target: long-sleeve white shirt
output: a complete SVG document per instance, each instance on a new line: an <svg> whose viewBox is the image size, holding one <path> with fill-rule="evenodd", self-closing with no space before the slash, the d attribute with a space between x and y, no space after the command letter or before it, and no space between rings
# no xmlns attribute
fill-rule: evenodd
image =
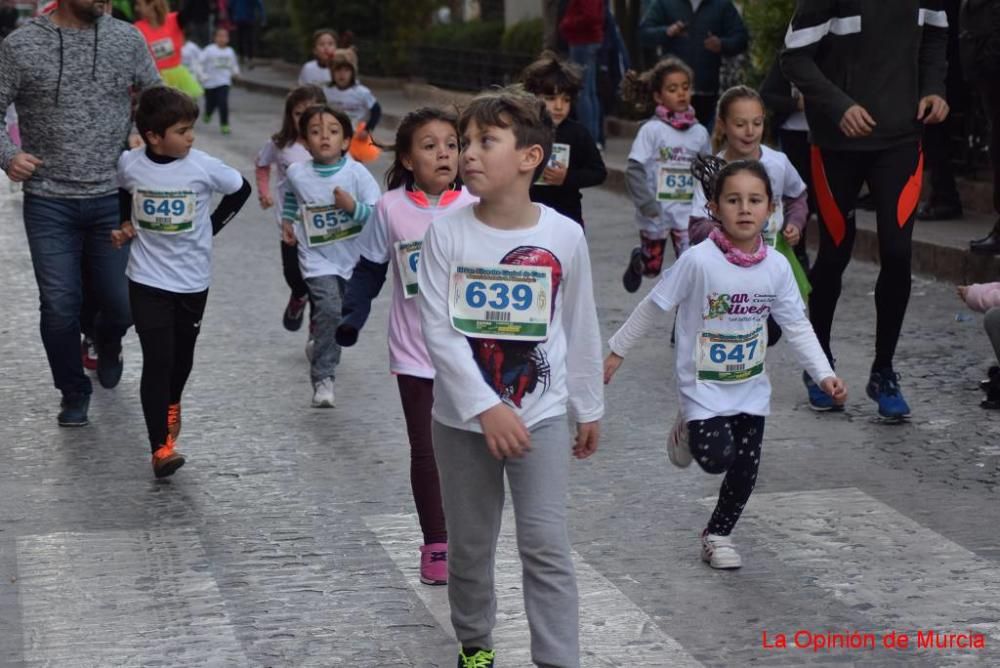
<svg viewBox="0 0 1000 668"><path fill-rule="evenodd" d="M493 228L476 219L473 204L435 219L424 240L418 273L420 311L425 342L436 370L433 417L444 425L481 433L477 415L501 402L515 410L528 428L547 418L565 414L568 407L576 422L597 421L604 415L601 342L593 291L588 248L580 227L570 219L542 205L536 226L510 230ZM488 306L502 310L511 294L521 307L545 305L551 317L544 341L518 341L468 337L459 329L455 310L475 281L464 283L461 267L488 269L500 266L499 271L533 267L551 269L551 294L536 291L529 301L526 288L507 290L486 279L480 284ZM516 305L508 314L517 319Z"/></svg>

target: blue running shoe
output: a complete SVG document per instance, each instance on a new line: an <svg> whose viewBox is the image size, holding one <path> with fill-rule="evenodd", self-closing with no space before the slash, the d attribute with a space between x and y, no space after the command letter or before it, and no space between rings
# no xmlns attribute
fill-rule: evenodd
<svg viewBox="0 0 1000 668"><path fill-rule="evenodd" d="M886 419L897 420L910 416L910 409L901 392L898 383L900 375L889 369L871 372L866 391L868 397L877 402L879 415Z"/></svg>
<svg viewBox="0 0 1000 668"><path fill-rule="evenodd" d="M842 411L844 406L834 403L832 397L827 394L811 379L807 372L803 371L802 378L808 392L808 404L811 409L818 412L837 411Z"/></svg>

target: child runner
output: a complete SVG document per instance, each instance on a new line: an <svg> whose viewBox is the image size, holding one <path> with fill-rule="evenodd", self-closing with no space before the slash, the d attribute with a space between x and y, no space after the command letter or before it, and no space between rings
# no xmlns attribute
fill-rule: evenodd
<svg viewBox="0 0 1000 668"><path fill-rule="evenodd" d="M642 125L630 151L626 173L626 188L636 208L636 221L640 229L641 245L634 248L622 280L626 291L633 293L639 289L643 276L654 277L661 272L666 241L669 236L677 257L688 247L688 225L694 188L694 179L689 169L696 154L708 151L710 146L708 131L697 121L691 102L693 75L691 69L681 61L671 57L663 60L641 76L629 70L623 83L623 99L639 107L648 108L651 102L655 103L655 114Z"/></svg>
<svg viewBox="0 0 1000 668"><path fill-rule="evenodd" d="M312 406L318 408L335 406L334 385L335 371L340 359L340 347L335 340L335 331L340 322L343 291L359 256L357 239L381 194L378 184L364 166L344 156L353 133L350 120L344 112L322 105L307 108L299 121L299 134L304 138L312 159L308 162L292 164L287 171L288 187L282 211L283 236L286 244L297 244L299 263L311 298L315 345L311 353Z"/></svg>
<svg viewBox="0 0 1000 668"><path fill-rule="evenodd" d="M688 467L693 456L707 473L725 474L716 509L701 536L702 558L714 568L739 568L742 562L729 537L755 485L760 460L765 418L769 413L771 387L765 369L767 329L763 324L770 313L784 329L799 362L821 381L820 386L840 403L846 399L845 385L833 373L804 313L804 305L787 260L762 241L761 233L775 205L766 168L756 161L735 161L722 168L714 184L708 179L704 184L713 216L722 223L709 234L710 241L693 247L680 258L639 305L609 343L612 352L605 361L605 382L609 382L632 346L655 324L659 312L680 308L676 326L677 349L675 362L679 405L678 417L668 439L668 458L678 467Z"/></svg>
<svg viewBox="0 0 1000 668"><path fill-rule="evenodd" d="M304 139L299 135L298 123L307 107L325 104L325 96L319 86L307 85L296 88L286 96L282 128L260 149L255 162L255 175L260 206L266 210L276 203L283 204L287 190L287 170L293 164L307 161L311 158ZM283 326L289 331L298 331L301 327L308 298L308 288L302 276L296 247L281 240L280 244L283 275L290 290L290 295L282 317ZM276 165L277 171L276 191L273 197L270 185L270 165ZM282 209L280 205L276 210L276 221L281 231Z"/></svg>
<svg viewBox="0 0 1000 668"><path fill-rule="evenodd" d="M313 51L314 59L307 62L302 66L298 79L298 86L312 85L323 86L330 86L332 79L330 65L337 48L337 34L331 29L323 28L313 32Z"/></svg>
<svg viewBox="0 0 1000 668"><path fill-rule="evenodd" d="M552 156L541 177L531 188L531 200L546 205L583 225L580 188L601 185L608 174L594 139L582 124L569 118L572 102L581 88L581 74L577 66L564 62L551 52L544 52L539 59L527 67L522 76L527 91L543 99L556 128Z"/></svg>
<svg viewBox="0 0 1000 668"><path fill-rule="evenodd" d="M383 282L388 264L393 264L393 298L389 321L390 371L396 375L411 448L411 484L424 541L420 549L420 580L426 584L437 585L447 583L447 537L438 476L431 440L431 414L434 368L424 344L417 305L417 267L423 238L433 218L476 201L457 181L458 153L457 119L452 112L426 107L407 114L397 129L394 162L386 176L388 190L379 201L371 222L366 226L360 238L361 256L346 290L342 321L337 333L338 344L353 346Z"/></svg>
<svg viewBox="0 0 1000 668"><path fill-rule="evenodd" d="M140 31L146 41L164 83L169 86L179 89L194 98L200 97L204 92L194 75L182 64L182 52L184 41L183 29L185 24L187 9L177 12L170 12L167 0L136 0L135 5L136 14L140 18L134 24Z"/></svg>
<svg viewBox="0 0 1000 668"><path fill-rule="evenodd" d="M123 226L111 234L117 247L131 240L130 256L127 270L131 310L143 355L140 395L152 452L152 466L156 478L168 477L184 464L186 458L174 449L181 427L181 396L193 364L194 348L204 312L211 275L212 237L235 216L251 193L250 185L235 169L192 147L199 106L187 95L170 88L156 86L142 93L136 114L136 126L147 146L122 153L118 166ZM216 209L210 213L211 197L216 192L225 195Z"/></svg>
<svg viewBox="0 0 1000 668"><path fill-rule="evenodd" d="M346 48L337 51L331 62L332 85L324 88L328 103L333 107L344 111L354 125L355 133L350 146L351 157L363 162L368 162L377 158L379 152L370 137L381 117L381 108L371 90L357 82L358 58L354 48Z"/></svg>
<svg viewBox="0 0 1000 668"><path fill-rule="evenodd" d="M775 203L774 211L764 228L763 236L768 245L785 255L792 267L804 299L808 297L809 288L806 274L793 250L800 240L808 215L808 195L806 185L786 155L761 144L764 131L766 114L762 98L755 90L746 86L736 86L726 90L719 99L712 147L717 151L716 157L725 162L737 160L758 160L763 164L769 176ZM703 241L717 224L707 207L707 198L698 178L699 165L693 167L696 176L695 189L689 225L689 237L692 245ZM817 411L841 409L810 379L810 406ZM768 318L768 345L776 345L781 335L781 329L772 318ZM718 172L718 166L713 166L711 171Z"/></svg>
<svg viewBox="0 0 1000 668"><path fill-rule="evenodd" d="M205 47L201 55L200 62L205 92L205 124L209 123L215 110L219 111L221 133L225 135L230 134L228 98L233 76L240 73L237 56L233 48L229 46L229 33L226 28L216 27L214 34L214 42Z"/></svg>
<svg viewBox="0 0 1000 668"><path fill-rule="evenodd" d="M436 219L425 236L419 268L419 304L424 335L435 371L432 433L449 538L449 598L454 629L461 646L458 666L482 668L494 665L493 630L496 606L493 566L505 495L503 478L506 473L514 506L533 661L539 665L579 667L578 599L566 523L569 453L583 459L596 451L603 408L599 329L592 288L588 247L581 228L568 218L530 200L529 189L546 164L554 131L543 102L528 94L506 90L477 96L463 112L459 124L463 148L459 163L464 182L481 201ZM574 446L566 413L568 405L577 428Z"/></svg>
<svg viewBox="0 0 1000 668"><path fill-rule="evenodd" d="M200 81L203 77L200 62L202 50L196 43L185 37L185 41L181 50L182 58L182 65L187 68L196 79Z"/></svg>

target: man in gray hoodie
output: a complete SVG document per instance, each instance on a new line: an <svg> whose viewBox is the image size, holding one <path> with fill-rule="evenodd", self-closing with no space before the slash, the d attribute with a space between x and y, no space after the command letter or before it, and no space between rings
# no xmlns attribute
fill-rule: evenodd
<svg viewBox="0 0 1000 668"><path fill-rule="evenodd" d="M85 426L92 384L83 370L80 348L81 262L85 257L99 309L96 326L99 361L98 378L104 387L115 387L122 373L121 339L131 323L125 274L129 251L111 247L111 231L119 226L116 168L120 153L126 149L131 126L132 94L159 82L159 76L142 36L133 26L105 15L107 0L61 0L53 15L33 18L0 43L0 109L16 104L24 150L14 144L4 129L0 128L0 166L11 180L24 182L24 222L40 297L41 334L56 387L63 393L58 421L61 426Z"/></svg>

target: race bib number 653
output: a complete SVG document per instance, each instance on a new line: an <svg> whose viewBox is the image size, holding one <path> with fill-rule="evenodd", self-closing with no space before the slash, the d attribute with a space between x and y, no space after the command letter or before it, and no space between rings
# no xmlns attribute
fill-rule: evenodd
<svg viewBox="0 0 1000 668"><path fill-rule="evenodd" d="M449 313L453 328L468 337L529 341L541 341L547 339L551 318L552 272L550 267L534 267L514 265L474 266L454 264L451 271L451 284L449 300Z"/></svg>
<svg viewBox="0 0 1000 668"><path fill-rule="evenodd" d="M305 228L308 247L314 247L321 246L357 236L363 230L363 223L354 220L349 213L332 205L307 205L302 207L302 221Z"/></svg>

